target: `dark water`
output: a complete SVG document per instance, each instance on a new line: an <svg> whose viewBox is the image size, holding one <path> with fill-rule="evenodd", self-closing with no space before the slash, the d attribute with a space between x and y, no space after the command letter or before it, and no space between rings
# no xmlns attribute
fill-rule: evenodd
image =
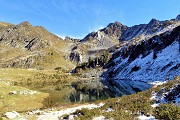
<svg viewBox="0 0 180 120"><path fill-rule="evenodd" d="M86 82L88 84L84 84L84 85L80 83L81 87L82 85L81 89L75 89L77 88L72 86L74 85L66 86L67 88L64 88L60 90L56 90L51 92L51 96L45 100L45 106L50 105L50 106L63 104L76 103L81 102L79 103L92 102L99 100L104 100L109 98L120 97L120 96L132 94L138 92L151 88L151 86L144 82L138 81L133 81L126 79L127 80L122 79L124 80L119 79L117 80L112 79L114 80L110 80L102 87L103 86L99 87L98 86L96 82L94 83L90 82L90 84ZM67 92L68 90L72 92ZM63 89L67 89L67 90L63 90ZM64 93L63 95L62 97L62 93ZM103 87L106 86L105 88ZM91 84L91 88L90 86Z"/></svg>
<svg viewBox="0 0 180 120"><path fill-rule="evenodd" d="M70 101L73 102L92 102L98 100L104 100L110 98L110 96L104 91L93 90L91 91L85 91L87 92L80 91L76 91L72 93L71 94L69 98Z"/></svg>

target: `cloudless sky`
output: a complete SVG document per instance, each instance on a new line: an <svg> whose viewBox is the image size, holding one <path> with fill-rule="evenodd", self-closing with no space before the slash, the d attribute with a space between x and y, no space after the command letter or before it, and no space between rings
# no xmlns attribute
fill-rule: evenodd
<svg viewBox="0 0 180 120"><path fill-rule="evenodd" d="M180 0L0 0L0 22L7 22L15 24L18 24L24 21L29 21L32 25L37 26L44 26L48 30L53 33L63 37L65 36L69 36L77 38L82 38L90 32L94 31L101 28L106 27L110 23L117 21L128 26L131 26L144 23L147 23L153 18L160 20L165 20L175 18L180 12Z"/></svg>

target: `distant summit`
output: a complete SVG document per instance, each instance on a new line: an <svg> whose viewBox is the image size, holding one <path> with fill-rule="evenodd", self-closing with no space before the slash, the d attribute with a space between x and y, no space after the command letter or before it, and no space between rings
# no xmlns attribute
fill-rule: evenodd
<svg viewBox="0 0 180 120"><path fill-rule="evenodd" d="M124 31L127 30L127 26L124 25L119 22L116 21L115 23L111 23L105 28L101 30L99 31L101 31L108 35L109 36L117 38L119 38Z"/></svg>
<svg viewBox="0 0 180 120"><path fill-rule="evenodd" d="M176 18L176 20L180 20L180 13Z"/></svg>

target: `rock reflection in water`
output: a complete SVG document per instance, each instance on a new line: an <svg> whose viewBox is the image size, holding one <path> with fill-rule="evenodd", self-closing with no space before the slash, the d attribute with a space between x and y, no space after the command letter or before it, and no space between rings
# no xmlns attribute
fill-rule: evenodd
<svg viewBox="0 0 180 120"><path fill-rule="evenodd" d="M92 102L98 100L102 100L106 99L110 97L105 91L91 90L93 91L85 91L87 92L77 91L73 92L70 96L70 101L73 102Z"/></svg>

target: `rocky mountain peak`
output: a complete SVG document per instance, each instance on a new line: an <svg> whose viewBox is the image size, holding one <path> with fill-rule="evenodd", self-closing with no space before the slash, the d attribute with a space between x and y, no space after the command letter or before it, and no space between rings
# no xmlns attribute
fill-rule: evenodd
<svg viewBox="0 0 180 120"><path fill-rule="evenodd" d="M148 24L148 25L153 26L155 26L159 24L160 22L160 21L153 18L154 19L151 19L149 23Z"/></svg>
<svg viewBox="0 0 180 120"><path fill-rule="evenodd" d="M33 26L27 21L25 21L19 24L20 27L21 25L24 26Z"/></svg>
<svg viewBox="0 0 180 120"><path fill-rule="evenodd" d="M180 20L180 13L176 18L176 20Z"/></svg>
<svg viewBox="0 0 180 120"><path fill-rule="evenodd" d="M117 21L113 23L111 23L106 27L120 27L124 25Z"/></svg>
<svg viewBox="0 0 180 120"><path fill-rule="evenodd" d="M85 35L85 39L84 37L81 41L84 41L82 42L94 39L96 37L96 33L98 32L93 32L89 33L86 37Z"/></svg>
<svg viewBox="0 0 180 120"><path fill-rule="evenodd" d="M80 40L81 39L77 39L67 36L63 39L66 41L79 42Z"/></svg>
<svg viewBox="0 0 180 120"><path fill-rule="evenodd" d="M128 27L124 25L119 22L115 21L117 22L111 23L104 28L96 32L89 33L82 41L85 41L95 39L95 38L100 36L101 33L101 37L103 36L112 37L114 39L119 39L120 35L121 37L122 32L126 30Z"/></svg>
<svg viewBox="0 0 180 120"><path fill-rule="evenodd" d="M128 27L124 25L119 22L116 21L115 23L111 23L105 28L100 31L102 31L109 36L116 37L114 38L119 38L121 36L122 32L126 30L127 28Z"/></svg>

